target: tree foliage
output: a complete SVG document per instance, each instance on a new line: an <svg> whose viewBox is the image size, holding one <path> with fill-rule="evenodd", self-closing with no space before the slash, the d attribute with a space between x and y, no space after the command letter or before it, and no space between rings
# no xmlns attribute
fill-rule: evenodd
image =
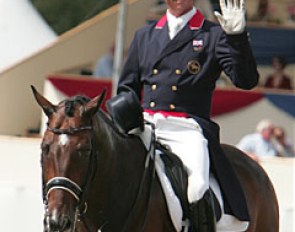
<svg viewBox="0 0 295 232"><path fill-rule="evenodd" d="M57 34L61 34L70 29L76 26L86 20L92 17L102 11L119 2L118 0L30 0L33 4L47 22Z"/></svg>

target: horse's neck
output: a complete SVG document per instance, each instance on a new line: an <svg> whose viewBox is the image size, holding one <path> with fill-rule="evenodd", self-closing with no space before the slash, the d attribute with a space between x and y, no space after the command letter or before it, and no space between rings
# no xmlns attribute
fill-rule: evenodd
<svg viewBox="0 0 295 232"><path fill-rule="evenodd" d="M95 202L100 201L101 206L106 215L106 218L113 217L122 222L126 221L126 217L129 213L134 211L134 203L138 200L138 196L145 171L145 162L146 156L144 148L139 139L125 137L118 133L106 118L98 116L95 122L95 131L97 143L97 153L98 157L97 168L97 174L96 183L92 184L98 188L94 194ZM145 180L142 198L143 202L147 202L149 192L146 186L150 180L150 176ZM146 203L142 203L144 206Z"/></svg>
<svg viewBox="0 0 295 232"><path fill-rule="evenodd" d="M141 170L144 168L144 163L146 155L145 149L139 138L124 135L119 132L112 123L101 111L100 113L94 122L94 126L96 141L96 148L99 154L99 157L105 162L111 162L109 165L117 163L124 167L130 167L130 171ZM122 171L127 171L120 169L115 171L118 172Z"/></svg>

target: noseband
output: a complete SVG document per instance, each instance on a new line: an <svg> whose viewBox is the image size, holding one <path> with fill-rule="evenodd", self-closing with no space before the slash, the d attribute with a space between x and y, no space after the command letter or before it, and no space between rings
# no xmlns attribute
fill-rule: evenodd
<svg viewBox="0 0 295 232"><path fill-rule="evenodd" d="M97 156L94 149L91 150L91 155L89 163L88 172L87 171L86 181L83 187L80 186L72 180L66 177L54 177L50 179L47 183L43 183L43 200L47 214L48 208L48 200L50 192L56 189L60 189L69 193L75 198L78 203L76 207L74 228L77 220L78 220L86 213L87 209L86 197L90 183L95 175L96 169L96 162ZM63 129L56 128L52 128L48 126L47 129L55 134L62 135L60 134L72 135L79 132L87 130L93 130L93 126L87 126L75 128ZM94 135L92 138L92 147L94 143ZM85 226L88 227L88 226L85 222ZM90 231L89 227L87 231ZM73 231L75 231L75 227L74 229Z"/></svg>

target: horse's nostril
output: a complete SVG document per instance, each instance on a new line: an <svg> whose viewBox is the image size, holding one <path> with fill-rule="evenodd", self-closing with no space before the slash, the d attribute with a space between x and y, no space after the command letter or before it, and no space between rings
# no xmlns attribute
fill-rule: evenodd
<svg viewBox="0 0 295 232"><path fill-rule="evenodd" d="M71 222L69 218L70 217L64 216L61 221L61 226L62 230L65 230L70 229L71 225Z"/></svg>
<svg viewBox="0 0 295 232"><path fill-rule="evenodd" d="M49 232L55 230L57 228L57 224L56 224L55 220L54 220L49 216L47 214L46 218L45 216L43 221L44 227L44 232Z"/></svg>
<svg viewBox="0 0 295 232"><path fill-rule="evenodd" d="M58 223L54 220L52 219L49 220L49 224L50 232L51 230L54 231L58 231L59 229Z"/></svg>
<svg viewBox="0 0 295 232"><path fill-rule="evenodd" d="M71 228L71 221L69 217L67 216L62 216L57 218L53 217L46 217L44 220L44 232L50 231L55 232L67 231L68 230Z"/></svg>

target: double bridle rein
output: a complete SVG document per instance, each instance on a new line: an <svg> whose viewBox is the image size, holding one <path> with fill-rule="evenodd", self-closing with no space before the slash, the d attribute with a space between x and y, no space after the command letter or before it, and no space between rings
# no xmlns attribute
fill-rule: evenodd
<svg viewBox="0 0 295 232"><path fill-rule="evenodd" d="M43 201L45 208L46 216L48 216L48 201L49 195L53 190L58 189L65 191L69 193L76 199L77 203L75 214L75 220L73 226L73 231L75 231L76 221L82 221L87 229L87 231L91 231L89 224L85 220L84 216L87 211L87 205L86 198L89 186L94 177L96 173L96 165L97 155L95 149L91 149L91 153L88 170L86 177L86 180L83 186L80 186L72 180L66 177L62 177L60 176L49 179L47 183L43 183ZM88 130L93 131L93 126L87 126L75 128L62 129L56 128L52 128L47 125L47 130L51 131L52 133L60 135L63 134L67 135L71 135L75 134L79 132ZM95 142L94 136L92 136L92 147Z"/></svg>

